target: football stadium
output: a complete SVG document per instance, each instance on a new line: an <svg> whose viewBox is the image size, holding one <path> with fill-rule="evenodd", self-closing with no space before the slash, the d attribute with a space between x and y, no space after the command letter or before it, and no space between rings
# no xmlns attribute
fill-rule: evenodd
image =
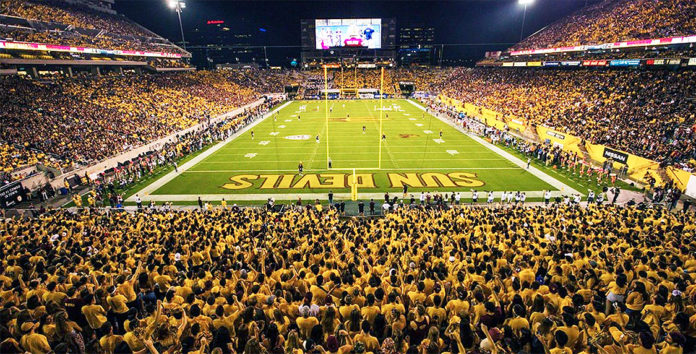
<svg viewBox="0 0 696 354"><path fill-rule="evenodd" d="M696 0L311 1L123 0L0 0L0 353L669 353L696 353L696 100Z"/></svg>

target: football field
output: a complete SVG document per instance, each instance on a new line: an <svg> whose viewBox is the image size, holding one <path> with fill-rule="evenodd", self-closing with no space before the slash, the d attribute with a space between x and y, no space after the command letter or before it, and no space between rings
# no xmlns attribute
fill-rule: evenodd
<svg viewBox="0 0 696 354"><path fill-rule="evenodd" d="M465 198L473 191L524 191L530 197L540 197L543 190L572 192L570 188L533 167L526 170L526 163L477 137L468 135L442 120L428 113L418 103L407 100L370 100L290 101L271 112L262 120L239 131L236 136L213 147L180 167L178 173L172 172L138 192L143 200L168 201L190 201L202 196L207 200L264 200L271 196L283 200L324 198L330 190L339 198L349 198L353 180L357 181L359 198L379 197L386 192L401 194L405 186L409 192L459 191ZM301 174L298 168L301 163L304 167Z"/></svg>

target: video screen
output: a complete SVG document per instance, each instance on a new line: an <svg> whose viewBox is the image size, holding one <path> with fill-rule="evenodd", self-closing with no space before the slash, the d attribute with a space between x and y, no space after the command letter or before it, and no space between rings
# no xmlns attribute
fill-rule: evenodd
<svg viewBox="0 0 696 354"><path fill-rule="evenodd" d="M319 50L325 50L337 47L352 47L374 49L381 49L382 26L381 19L316 19L316 44L315 48Z"/></svg>

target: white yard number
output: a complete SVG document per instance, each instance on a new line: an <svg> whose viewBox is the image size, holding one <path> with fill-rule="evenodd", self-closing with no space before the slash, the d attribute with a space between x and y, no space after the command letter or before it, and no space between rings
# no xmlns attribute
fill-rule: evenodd
<svg viewBox="0 0 696 354"><path fill-rule="evenodd" d="M254 153L247 153L247 154L243 156L250 159L253 158L258 154Z"/></svg>

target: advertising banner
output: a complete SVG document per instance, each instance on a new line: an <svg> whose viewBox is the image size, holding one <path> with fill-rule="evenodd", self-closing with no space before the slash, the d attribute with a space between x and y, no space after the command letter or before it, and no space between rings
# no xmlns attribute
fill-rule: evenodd
<svg viewBox="0 0 696 354"><path fill-rule="evenodd" d="M607 60L586 60L582 62L583 67L584 66L606 66L607 64Z"/></svg>
<svg viewBox="0 0 696 354"><path fill-rule="evenodd" d="M640 65L640 60L638 59L619 59L615 60L611 60L610 62L610 66L636 66Z"/></svg>
<svg viewBox="0 0 696 354"><path fill-rule="evenodd" d="M619 163L626 164L628 160L629 155L625 153L605 147L604 148L603 157L608 159L610 158L614 161Z"/></svg>

